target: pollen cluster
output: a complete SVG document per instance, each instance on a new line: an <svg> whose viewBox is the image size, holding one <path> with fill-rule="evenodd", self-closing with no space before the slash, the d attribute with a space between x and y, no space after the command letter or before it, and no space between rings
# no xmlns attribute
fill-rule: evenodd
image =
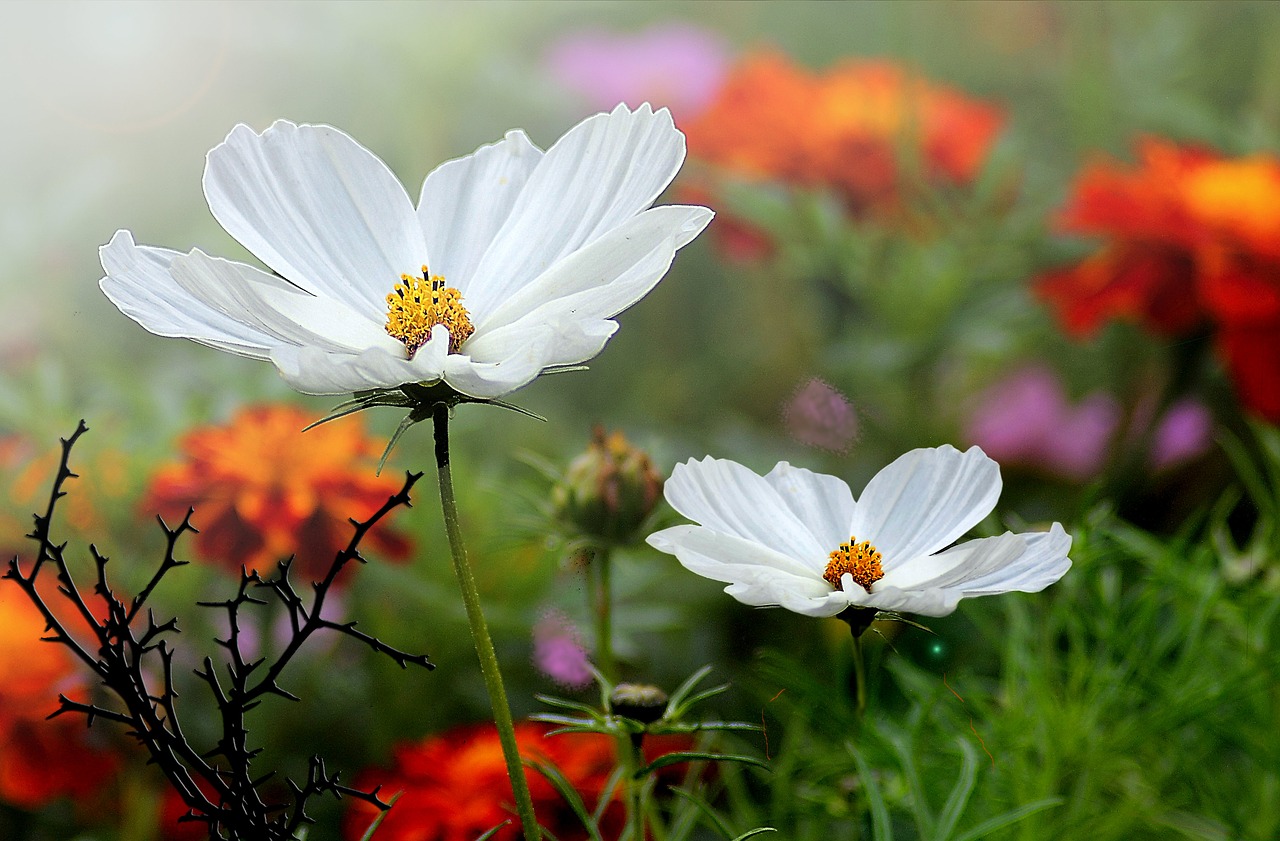
<svg viewBox="0 0 1280 841"><path fill-rule="evenodd" d="M843 590L842 577L846 572L852 576L853 581L869 593L873 583L883 577L883 571L881 567L881 553L867 541L857 542L856 537L852 537L846 542L841 544L837 550L831 552L822 578L838 590Z"/></svg>
<svg viewBox="0 0 1280 841"><path fill-rule="evenodd" d="M475 332L467 311L461 303L461 294L458 289L446 286L443 276L432 276L424 264L421 276L402 275L401 280L386 297L388 308L386 332L406 345L408 358L412 358L417 349L429 340L432 328L439 323L448 329L450 338L449 353L458 353L460 346Z"/></svg>

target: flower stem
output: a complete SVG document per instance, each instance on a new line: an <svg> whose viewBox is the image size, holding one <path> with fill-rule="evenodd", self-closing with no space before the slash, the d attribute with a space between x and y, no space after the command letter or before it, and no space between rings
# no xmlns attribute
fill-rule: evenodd
<svg viewBox="0 0 1280 841"><path fill-rule="evenodd" d="M621 837L629 841L647 841L646 816L645 779L636 779L635 772L643 766L642 733L620 735L618 739L618 761L624 771L625 799L625 829Z"/></svg>
<svg viewBox="0 0 1280 841"><path fill-rule="evenodd" d="M539 841L541 835L516 740L514 726L495 651L480 604L478 591L462 540L449 460L448 426L449 406L438 402L433 410L433 423L442 510L455 573L461 590L464 604L505 760L525 841Z"/></svg>
<svg viewBox="0 0 1280 841"><path fill-rule="evenodd" d="M596 623L596 666L609 682L617 682L617 677L612 646L611 554L609 548L598 547L593 550L588 566L589 596L591 600Z"/></svg>
<svg viewBox="0 0 1280 841"><path fill-rule="evenodd" d="M855 677L856 709L859 720L864 719L867 705L866 671L865 666L863 648L860 636L854 634L852 638L853 650L853 660Z"/></svg>

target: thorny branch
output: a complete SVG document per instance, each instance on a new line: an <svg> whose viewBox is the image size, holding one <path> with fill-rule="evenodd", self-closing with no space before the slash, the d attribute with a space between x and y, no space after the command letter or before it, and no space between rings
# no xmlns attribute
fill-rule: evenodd
<svg viewBox="0 0 1280 841"><path fill-rule="evenodd" d="M174 528L159 520L167 541L164 556L148 584L126 604L110 587L107 576L108 558L91 544L88 549L97 571L93 591L105 605L105 615L95 614L75 584L66 561L66 543L53 542L52 521L66 481L77 476L69 468L70 452L87 427L82 420L70 437L62 440L62 454L45 513L35 515L31 537L40 547L29 572L23 573L17 557L10 560L2 577L16 583L44 616L49 634L44 639L64 645L89 667L122 707L111 709L59 696L60 707L51 717L71 713L84 715L90 727L97 719L125 725L178 791L189 810L184 820L204 822L214 841L290 841L310 819L305 808L314 796L353 797L387 810L378 790L364 791L340 785L338 773L329 774L321 757L313 757L303 785L287 779L288 799L276 799L262 788L274 771L255 777L251 765L260 750L249 746L245 717L267 695L299 700L278 683L286 667L312 633L327 629L352 638L406 667L411 664L434 669L426 655L405 653L355 629L356 623L337 623L321 617L326 598L339 573L352 561L365 563L358 547L368 531L394 508L411 506L409 492L422 473L407 473L403 487L366 521L351 520L354 532L346 547L337 553L324 579L315 583L309 605L290 582L291 561L282 562L276 575L267 579L244 569L235 595L224 601L198 603L226 611L230 629L227 637L215 641L228 652L223 679L210 656L195 673L210 688L222 721L222 734L213 747L201 750L192 745L181 727L173 678L173 650L165 636L180 632L175 618L159 623L145 604L165 575L188 562L176 558L177 543L184 533L197 531L191 522L192 510ZM239 615L245 605L266 605L271 598L282 604L289 622L290 641L272 663L262 659L245 661ZM94 645L80 643L37 589L37 576L47 564L56 570L57 589L80 617ZM148 685L152 656L159 656L160 668L158 693Z"/></svg>

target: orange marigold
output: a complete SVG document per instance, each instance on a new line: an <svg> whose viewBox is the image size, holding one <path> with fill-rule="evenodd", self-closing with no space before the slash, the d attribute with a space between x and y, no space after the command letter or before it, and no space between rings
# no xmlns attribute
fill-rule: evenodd
<svg viewBox="0 0 1280 841"><path fill-rule="evenodd" d="M375 834L378 841L471 841L509 818L514 821L494 836L495 841L515 841L520 837L509 780L496 729L490 724L462 726L397 749L392 769L364 771L355 781L355 786L367 790L380 785L385 796L403 792ZM545 735L551 727L525 721L515 726L517 743L522 757L554 764L581 795L589 810L595 808L614 767L613 739L601 734L575 734ZM584 841L588 837L572 810L542 775L531 770L527 775L538 821L561 841ZM360 839L378 813L371 805L353 801L345 820L345 837L350 841ZM683 736L660 736L646 738L646 747L659 753L690 748L690 740ZM607 807L601 829L605 837L616 837L623 827L620 802ZM683 766L669 766L677 773L683 773Z"/></svg>
<svg viewBox="0 0 1280 841"><path fill-rule="evenodd" d="M102 727L91 731L82 717L66 715L48 722L44 719L58 707L59 692L78 697L87 691L87 683L67 649L60 645L40 640L47 632L44 617L15 584L0 581L0 801L26 809L37 809L60 797L84 798L100 790L112 777L118 764L115 754L97 742L103 737ZM59 598L55 593L46 602L53 603Z"/></svg>
<svg viewBox="0 0 1280 841"><path fill-rule="evenodd" d="M732 71L712 105L684 128L692 156L740 177L833 189L853 214L896 210L908 191L914 169L930 182L961 184L974 180L1005 122L1000 108L926 81L900 65L887 61L847 60L818 75L797 66L778 53L764 53L747 57Z"/></svg>
<svg viewBox="0 0 1280 841"><path fill-rule="evenodd" d="M226 424L195 428L182 439L183 460L161 467L152 477L142 508L171 520L180 519L189 507L195 508L196 548L206 558L237 572L242 566L269 575L278 562L295 554L297 573L306 580L324 575L335 555L351 538L350 518L365 519L402 486L399 477L375 475L374 468L383 443L365 434L360 418L348 418L301 432L315 417L289 405L260 405L242 409ZM383 524L369 533L365 544L396 560L408 557L409 541Z"/></svg>
<svg viewBox="0 0 1280 841"><path fill-rule="evenodd" d="M490 724L465 726L398 748L392 769L367 771L358 776L354 786L367 790L379 784L387 795L404 791L377 831L379 841L473 841L487 830L514 816L514 802L496 729ZM516 724L516 741L524 758L554 763L581 794L588 807L593 809L613 767L613 744L608 737L595 734L564 734L546 738L547 726L531 723ZM576 816L542 775L531 771L527 774L538 820L562 841L587 838ZM371 805L353 801L347 815L345 836L352 841L361 837L378 813ZM495 841L514 841L520 837L514 822L494 836Z"/></svg>
<svg viewBox="0 0 1280 841"><path fill-rule="evenodd" d="M1077 263L1044 274L1037 285L1070 333L1087 334L1112 319L1134 321L1162 335L1176 338L1210 331L1245 407L1274 422L1280 420L1280 160L1269 155L1227 160L1206 150L1183 147L1157 138L1140 141L1134 166L1097 159L1080 172L1059 222L1062 230L1098 238L1098 249Z"/></svg>

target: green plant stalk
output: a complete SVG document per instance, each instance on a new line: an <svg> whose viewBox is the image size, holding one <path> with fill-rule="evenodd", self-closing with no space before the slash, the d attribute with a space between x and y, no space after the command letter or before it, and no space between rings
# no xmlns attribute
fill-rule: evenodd
<svg viewBox="0 0 1280 841"><path fill-rule="evenodd" d="M643 732L633 734L619 734L617 738L617 757L619 765L623 770L625 815L625 828L621 837L630 841L647 841L645 791L645 778L637 779L635 774L644 764L642 748Z"/></svg>
<svg viewBox="0 0 1280 841"><path fill-rule="evenodd" d="M596 633L596 664L601 673L612 683L618 680L612 646L612 603L611 580L611 551L605 547L598 547L593 550L588 565L587 575L589 584L589 594L595 619Z"/></svg>
<svg viewBox="0 0 1280 841"><path fill-rule="evenodd" d="M855 679L856 707L857 715L860 720L865 717L867 702L866 672L863 647L860 636L854 634L852 638L853 650L853 660Z"/></svg>
<svg viewBox="0 0 1280 841"><path fill-rule="evenodd" d="M442 402L434 406L433 419L436 456L443 516L455 573L458 580L464 604L505 760L525 841L539 841L541 834L535 814L527 780L516 741L513 722L495 651L480 604L475 579L467 558L461 534L449 463L448 424L449 407Z"/></svg>

